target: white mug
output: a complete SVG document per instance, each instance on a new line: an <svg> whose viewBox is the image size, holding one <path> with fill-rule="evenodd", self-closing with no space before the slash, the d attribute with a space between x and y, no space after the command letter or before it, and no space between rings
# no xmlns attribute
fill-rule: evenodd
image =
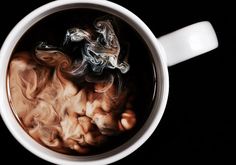
<svg viewBox="0 0 236 165"><path fill-rule="evenodd" d="M1 115L6 125L14 137L27 149L39 157L50 162L57 164L66 164L70 165L87 164L108 164L121 159L138 149L152 134L160 121L165 109L167 101L169 88L168 66L173 65L209 51L218 47L218 43L216 35L213 28L210 23L206 21L197 23L160 37L157 39L144 22L131 12L123 7L111 2L103 0L62 0L49 3L35 10L29 14L18 23L9 34L1 48L0 57L0 75L1 79L0 92L0 105ZM9 64L10 57L17 43L26 32L36 23L45 17L56 12L76 8L76 9L83 8L95 9L112 14L122 19L135 29L147 44L152 54L159 82L158 93L153 106L150 116L140 130L129 140L120 146L110 151L100 154L89 156L70 156L53 151L41 145L35 141L25 132L16 119L11 109L7 93L7 86L6 81L8 64Z"/></svg>

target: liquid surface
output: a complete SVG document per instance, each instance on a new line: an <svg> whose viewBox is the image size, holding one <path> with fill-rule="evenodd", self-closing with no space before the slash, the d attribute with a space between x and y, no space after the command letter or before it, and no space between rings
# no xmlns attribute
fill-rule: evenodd
<svg viewBox="0 0 236 165"><path fill-rule="evenodd" d="M98 153L108 150L123 143L135 134L145 121L150 111L154 94L155 78L148 49L133 29L119 19L103 13L95 11L72 11L57 13L43 20L26 33L23 38L18 44L9 64L9 80L8 85L10 90L10 94L9 98L11 102L13 110L22 126L27 132L32 137L41 144L56 151L69 154L78 154L80 155ZM61 36L63 30L64 32L64 37L57 37ZM86 14L91 17L82 17ZM64 27L62 22L66 22ZM51 31L54 27L55 31Z"/></svg>

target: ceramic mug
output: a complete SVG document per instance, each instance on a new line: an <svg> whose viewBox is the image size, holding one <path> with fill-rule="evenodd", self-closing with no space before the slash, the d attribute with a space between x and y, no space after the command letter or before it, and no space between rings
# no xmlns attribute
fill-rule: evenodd
<svg viewBox="0 0 236 165"><path fill-rule="evenodd" d="M217 38L213 28L210 23L206 21L197 23L160 37L157 39L144 22L131 12L123 7L111 2L103 0L59 0L47 4L33 11L24 18L15 26L6 39L2 46L0 56L0 75L2 82L0 86L0 105L1 115L6 125L14 137L27 149L39 157L50 162L57 164L84 164L108 164L121 159L138 149L152 134L160 121L166 106L168 95L169 86L168 67L214 49L218 46ZM159 82L157 93L151 113L142 128L130 139L119 147L104 153L90 156L70 156L53 151L41 145L30 137L22 128L16 119L11 109L7 94L7 86L6 81L8 64L9 64L10 57L17 43L26 32L36 23L42 19L56 12L76 8L76 9L85 8L100 10L116 16L123 20L136 30L146 43L152 55Z"/></svg>

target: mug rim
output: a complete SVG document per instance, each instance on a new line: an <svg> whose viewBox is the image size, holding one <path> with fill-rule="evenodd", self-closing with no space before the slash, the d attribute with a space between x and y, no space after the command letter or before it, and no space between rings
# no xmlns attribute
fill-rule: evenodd
<svg viewBox="0 0 236 165"><path fill-rule="evenodd" d="M154 35L144 22L129 10L113 2L102 0L67 0L65 1L62 0L58 1L54 1L37 8L26 16L12 29L2 46L0 54L0 77L2 78L3 82L0 87L0 91L6 91L6 92L0 92L0 111L4 122L17 141L28 150L37 156L52 163L69 164L91 164L96 162L96 164L108 164L121 159L130 154L140 147L153 133L161 119L165 109L167 101L169 88L169 79L165 57L165 53ZM54 153L55 151L48 149L32 139L23 129L19 124L14 115L11 109L7 94L6 78L8 65L12 52L18 41L25 33L28 30L36 23L47 16L56 12L74 8L83 8L88 5L90 9L94 8L119 17L135 29L144 40L150 49L155 65L156 71L161 77L160 95L155 97L158 98L153 106L150 116L147 120L142 128L131 138L134 142L126 146L121 145L114 150L93 156L83 156L87 159L75 159L74 156L70 156L58 153ZM108 152L111 152L110 156L106 156ZM119 147L121 149L124 149L118 152ZM160 69L157 70L157 64Z"/></svg>

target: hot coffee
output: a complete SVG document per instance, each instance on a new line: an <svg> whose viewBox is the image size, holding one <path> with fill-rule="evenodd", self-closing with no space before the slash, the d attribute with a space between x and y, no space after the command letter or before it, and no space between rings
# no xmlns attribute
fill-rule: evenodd
<svg viewBox="0 0 236 165"><path fill-rule="evenodd" d="M134 29L126 22L113 15L90 9L78 9L58 12L44 18L25 33L15 48L10 61L8 71L8 92L12 110L21 125L28 134L39 143L55 151L68 154L76 155L95 154L105 152L122 144L129 139L139 130L146 120L150 113L155 95L156 83L156 73L153 66L153 62L147 45Z"/></svg>

